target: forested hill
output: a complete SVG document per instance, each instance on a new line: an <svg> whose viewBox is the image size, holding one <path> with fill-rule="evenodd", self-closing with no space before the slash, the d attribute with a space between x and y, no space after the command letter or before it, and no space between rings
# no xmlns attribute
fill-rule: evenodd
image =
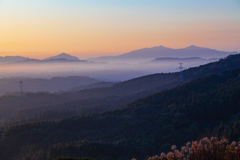
<svg viewBox="0 0 240 160"><path fill-rule="evenodd" d="M220 74L209 75L205 77L199 78L183 85L169 90L165 90L155 94L138 100L119 109L98 114L94 114L86 116L67 118L59 121L41 122L32 123L15 126L8 128L4 133L0 145L1 159L25 159L29 158L36 159L41 155L41 159L51 160L60 157L88 157L100 159L105 157L107 160L116 159L130 159L134 157L140 160L149 155L151 156L169 150L171 145L176 144L179 148L185 142L198 139L204 136L212 136L210 135L225 136L231 140L238 139L240 134L240 69L236 69L226 71Z"/></svg>
<svg viewBox="0 0 240 160"><path fill-rule="evenodd" d="M204 65L197 67L187 69L183 71L184 78L184 82L179 82L179 73L165 73L149 75L118 83L110 87L102 88L95 88L78 91L59 93L52 94L44 93L29 93L22 96L6 96L0 97L0 118L6 116L11 116L15 112L14 116L19 118L24 117L29 118L43 113L50 110L77 110L77 113L83 113L100 112L105 111L111 108L117 108L124 104L129 103L140 98L153 94L162 90L171 88L182 84L190 81L199 77L205 76L209 74L216 73L220 73L226 70L236 68L240 68L240 54L236 55L233 55L215 62Z"/></svg>
<svg viewBox="0 0 240 160"><path fill-rule="evenodd" d="M158 87L162 87L162 86L177 82L179 81L179 72L174 72L176 73L162 73L143 76L119 83L107 88L97 89L92 89L71 93L71 97L75 95L79 98L81 97L85 98L89 97L85 95L91 95L91 97L98 97L102 95L104 96L115 95L124 95L145 90L149 90ZM185 82L188 82L194 79L211 74L216 73L220 73L224 71L229 69L240 68L240 54L235 54L237 55L231 55L224 59L204 65L202 65L198 67L190 68L183 71L184 79ZM66 92L65 96L70 95L70 93Z"/></svg>

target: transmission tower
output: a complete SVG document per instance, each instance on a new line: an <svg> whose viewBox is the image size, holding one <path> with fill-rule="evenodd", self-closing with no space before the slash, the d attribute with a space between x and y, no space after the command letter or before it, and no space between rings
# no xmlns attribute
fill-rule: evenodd
<svg viewBox="0 0 240 160"><path fill-rule="evenodd" d="M23 95L23 82L21 80L19 83L20 86L19 87L20 91L19 89L21 95Z"/></svg>
<svg viewBox="0 0 240 160"><path fill-rule="evenodd" d="M178 69L180 70L179 81L182 82L184 81L183 72L184 67L183 66L182 67L183 63L179 63L180 67Z"/></svg>

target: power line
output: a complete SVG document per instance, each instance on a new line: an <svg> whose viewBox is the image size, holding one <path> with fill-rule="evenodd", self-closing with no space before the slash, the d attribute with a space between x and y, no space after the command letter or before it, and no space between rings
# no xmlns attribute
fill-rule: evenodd
<svg viewBox="0 0 240 160"><path fill-rule="evenodd" d="M184 81L183 72L184 67L183 66L182 67L183 63L179 63L180 67L179 65L179 68L176 68L180 70L179 81L182 82Z"/></svg>

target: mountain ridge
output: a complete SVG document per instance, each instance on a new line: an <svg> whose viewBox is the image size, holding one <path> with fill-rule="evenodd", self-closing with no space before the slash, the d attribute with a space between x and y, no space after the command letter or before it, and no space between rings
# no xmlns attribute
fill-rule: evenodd
<svg viewBox="0 0 240 160"><path fill-rule="evenodd" d="M90 58L87 60L94 61L104 61L109 62L119 60L142 60L146 59L148 60L152 60L156 58L163 57L161 58L168 57L187 58L194 57L198 57L207 59L214 58L222 58L232 54L236 54L238 52L232 52L220 51L213 49L198 47L194 45L192 45L185 48L175 49L170 48L162 46L158 46L150 48L145 48L137 50L132 51L130 52L115 56L102 56L94 58Z"/></svg>
<svg viewBox="0 0 240 160"><path fill-rule="evenodd" d="M0 56L0 63L8 63L20 61L30 59L28 57L16 56L6 56L4 57Z"/></svg>
<svg viewBox="0 0 240 160"><path fill-rule="evenodd" d="M43 59L44 60L59 59L63 58L69 60L75 61L79 61L80 59L77 57L73 56L69 54L64 53L60 53L62 54L59 54L55 56L53 56Z"/></svg>
<svg viewBox="0 0 240 160"><path fill-rule="evenodd" d="M46 59L42 60L36 59L26 59L21 61L13 62L16 64L29 64L33 63L34 64L49 63L80 63L82 62L89 63L85 60L71 60L64 58L57 58L59 59L55 58L57 59Z"/></svg>
<svg viewBox="0 0 240 160"><path fill-rule="evenodd" d="M0 91L0 96L4 95L6 93L10 93L19 91L19 81L22 81L24 86L24 92L56 92L60 90L66 90L83 85L89 85L95 83L100 82L100 80L85 76L69 76L65 77L53 77L49 79L39 78L26 78L22 77L8 78L0 79L1 90Z"/></svg>

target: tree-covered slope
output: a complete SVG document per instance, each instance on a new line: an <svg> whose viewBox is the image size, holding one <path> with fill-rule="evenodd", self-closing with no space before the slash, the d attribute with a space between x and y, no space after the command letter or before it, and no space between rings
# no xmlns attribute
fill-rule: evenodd
<svg viewBox="0 0 240 160"><path fill-rule="evenodd" d="M67 92L54 94L50 95L45 93L38 94L42 96L30 93L26 95L22 96L13 96L15 97L8 96L0 97L0 117L6 115L11 115L15 111L21 109L21 111L16 111L14 117L22 117L28 115L26 118L33 117L38 114L41 114L49 110L59 110L60 107L62 111L63 110L76 110L81 114L85 113L89 113L98 111L105 111L111 108L117 108L124 104L128 103L148 95L150 95L160 91L164 89L168 89L182 84L184 83L178 81L179 73L164 73L158 74L149 75L118 83L110 87L104 88L96 88L83 90L75 92ZM208 75L208 74L219 73L229 69L240 68L240 54L236 55L233 55L215 62L204 65L197 67L187 69L183 71L185 83L197 78ZM41 102L36 101L32 101L32 96L37 97ZM111 104L105 107L99 107L99 103L104 105ZM52 97L59 97L57 98L49 98ZM89 106L92 108L89 111ZM46 98L43 97L50 97Z"/></svg>
<svg viewBox="0 0 240 160"><path fill-rule="evenodd" d="M83 157L114 159L122 158L127 159L135 158L140 159L149 155L159 154L163 151L169 150L170 146L176 143L179 148L185 142L197 139L206 136L210 136L213 134L221 136L228 135L230 140L239 138L236 136L231 136L225 128L229 129L236 127L230 123L238 123L238 114L240 110L240 69L234 69L218 74L209 75L192 81L183 85L169 90L165 90L155 94L138 100L119 109L92 115L68 118L58 121L38 122L19 125L8 128L4 133L1 142L1 152L4 159L21 158L25 156L34 157L41 149L45 154L45 158L51 160L60 157L72 157L76 158ZM240 130L234 130L234 135L240 135Z"/></svg>

